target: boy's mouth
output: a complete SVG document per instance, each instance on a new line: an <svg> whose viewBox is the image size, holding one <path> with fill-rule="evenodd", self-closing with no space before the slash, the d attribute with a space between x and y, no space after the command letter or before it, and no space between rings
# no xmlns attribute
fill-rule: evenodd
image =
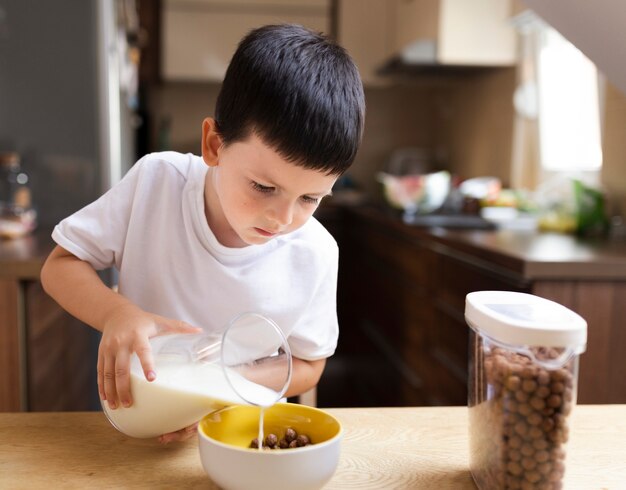
<svg viewBox="0 0 626 490"><path fill-rule="evenodd" d="M279 233L275 232L271 232L261 228L255 227L255 231L262 236L267 237L272 237L277 235Z"/></svg>

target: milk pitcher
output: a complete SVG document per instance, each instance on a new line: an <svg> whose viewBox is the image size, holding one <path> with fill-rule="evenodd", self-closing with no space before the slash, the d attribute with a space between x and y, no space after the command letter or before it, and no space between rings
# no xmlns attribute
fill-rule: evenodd
<svg viewBox="0 0 626 490"><path fill-rule="evenodd" d="M131 374L130 381L133 406L111 410L106 401L102 402L104 412L111 424L120 431L132 437L143 438L153 437L180 430L193 424L212 411L234 404L249 404L268 407L272 405L284 395L291 381L292 360L290 348L282 330L270 319L258 313L244 313L233 319L222 334L177 334L155 337L150 340L155 363L156 379L151 382L146 380L138 358L134 353L131 359Z"/></svg>

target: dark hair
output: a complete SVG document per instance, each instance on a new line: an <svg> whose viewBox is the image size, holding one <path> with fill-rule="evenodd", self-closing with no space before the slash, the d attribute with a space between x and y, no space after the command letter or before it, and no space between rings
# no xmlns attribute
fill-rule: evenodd
<svg viewBox="0 0 626 490"><path fill-rule="evenodd" d="M287 160L304 167L324 171L331 175L343 173L354 160L363 132L365 106L362 83L355 64L345 50L321 34L315 33L299 25L286 24L266 26L253 30L241 40L227 70L216 104L215 116L218 130L226 145L246 139L251 133L258 135L264 142Z"/></svg>

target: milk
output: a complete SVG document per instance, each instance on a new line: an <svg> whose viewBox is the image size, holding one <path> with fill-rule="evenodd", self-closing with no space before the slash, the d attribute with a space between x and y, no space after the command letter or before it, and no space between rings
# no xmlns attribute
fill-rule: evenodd
<svg viewBox="0 0 626 490"><path fill-rule="evenodd" d="M234 391L228 382L220 364L192 363L181 360L172 360L158 363L156 379L151 382L147 381L137 362L133 362L130 381L133 405L127 408L121 407L114 410L110 409L107 402L103 402L103 409L111 423L120 431L132 437L143 438L153 437L180 430L197 422L206 414L229 405L248 403ZM277 393L272 390L244 379L231 370L229 376L239 376L237 387L242 396L262 406L272 406L276 401Z"/></svg>
<svg viewBox="0 0 626 490"><path fill-rule="evenodd" d="M261 450L263 449L264 435L263 420L265 407L261 407L259 416L259 420L258 443L258 449Z"/></svg>

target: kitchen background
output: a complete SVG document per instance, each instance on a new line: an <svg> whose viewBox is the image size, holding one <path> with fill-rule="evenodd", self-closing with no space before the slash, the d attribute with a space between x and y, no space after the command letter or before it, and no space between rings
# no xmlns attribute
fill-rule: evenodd
<svg viewBox="0 0 626 490"><path fill-rule="evenodd" d="M349 50L360 68L365 86L367 113L363 144L346 179L341 180L350 193L335 193L350 203L372 202L387 210L378 176L397 149L417 149L428 158L426 171L447 170L455 183L482 176L496 177L504 188L534 190L547 176L541 169L535 120L522 110L534 105L513 104L530 67L524 42L528 26L540 22L528 12L529 3L550 22L567 18L566 11L543 12L537 2L498 0L455 1L345 0L109 0L37 2L33 0L0 0L0 150L18 152L27 175L42 232L99 195L122 176L142 153L167 149L198 153L202 118L211 116L226 65L238 39L253 26L275 22L298 22L330 34ZM380 340L370 328L370 343L356 344L364 356L346 346L364 332L352 330L355 304L364 297L340 293L340 315L346 326L344 341L319 385L318 402L323 406L455 403L463 396L407 395L406 385L398 391L384 389L389 380L404 373L409 386L422 384L405 365L391 360L406 338L392 339L386 354L369 350ZM615 54L597 61L602 77L600 96L602 139L602 164L597 181L607 200L607 213L618 223L626 208L626 95L620 65L625 42L607 48ZM596 24L591 16L582 28L563 22L562 33L587 53L597 53L597 44L610 42L599 36L612 34L611 23ZM356 245L343 235L350 223L331 201L318 216L338 238L343 256L352 253ZM397 298L378 297L373 300L392 306ZM600 31L589 40L588 31L601 25ZM604 18L623 18L623 9ZM600 1L597 10L616 7ZM353 264L341 263L345 276ZM382 312L393 322L394 312ZM339 286L352 287L345 278Z"/></svg>

